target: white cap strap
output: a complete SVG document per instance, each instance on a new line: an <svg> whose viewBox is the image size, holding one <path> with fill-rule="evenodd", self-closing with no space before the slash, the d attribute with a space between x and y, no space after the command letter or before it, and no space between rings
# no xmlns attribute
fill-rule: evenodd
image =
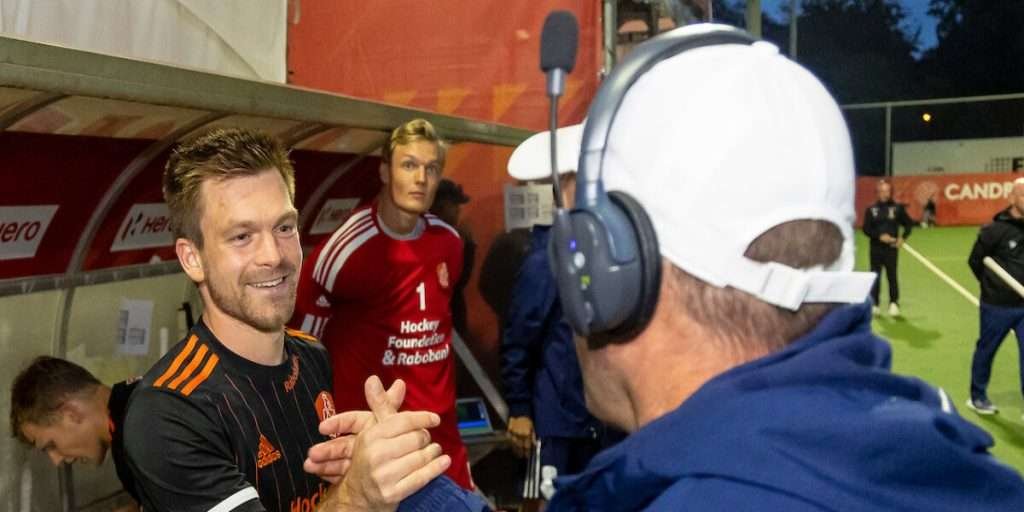
<svg viewBox="0 0 1024 512"><path fill-rule="evenodd" d="M858 303L865 300L875 279L875 274L869 272L807 270L796 269L776 262L760 263L744 258L726 280L728 285L753 295L771 304L795 311L804 303Z"/></svg>

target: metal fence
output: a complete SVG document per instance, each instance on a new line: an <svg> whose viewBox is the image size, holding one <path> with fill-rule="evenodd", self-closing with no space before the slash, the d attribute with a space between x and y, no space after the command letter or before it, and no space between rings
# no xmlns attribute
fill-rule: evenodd
<svg viewBox="0 0 1024 512"><path fill-rule="evenodd" d="M979 140L1012 137L1024 137L1024 93L922 100L850 104L841 107L848 124L853 142L856 167L860 175L879 176L908 173L906 169L894 168L894 145L904 142ZM1014 154L987 154L974 169L944 169L938 166L930 171L939 172L995 172L1024 170L1024 146Z"/></svg>

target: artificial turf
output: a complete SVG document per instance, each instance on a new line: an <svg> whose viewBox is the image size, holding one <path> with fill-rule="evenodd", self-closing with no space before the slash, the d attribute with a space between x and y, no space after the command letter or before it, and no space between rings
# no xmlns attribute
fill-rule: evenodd
<svg viewBox="0 0 1024 512"><path fill-rule="evenodd" d="M883 277L881 290L882 314L873 321L874 331L891 342L893 353L893 368L896 373L915 376L945 390L963 417L988 431L996 440L992 452L1005 463L1024 473L1024 402L1022 398L1016 338L1011 331L997 353L988 390L989 398L1001 411L995 416L979 416L965 406L969 393L970 369L973 348L978 336L978 309L906 251L901 251L899 258L899 273L901 318L892 318L884 313L888 305L888 290ZM980 287L966 263L977 233L978 227L947 227L915 230L907 243L977 298ZM868 242L862 234L857 235L857 268L866 270L868 266Z"/></svg>

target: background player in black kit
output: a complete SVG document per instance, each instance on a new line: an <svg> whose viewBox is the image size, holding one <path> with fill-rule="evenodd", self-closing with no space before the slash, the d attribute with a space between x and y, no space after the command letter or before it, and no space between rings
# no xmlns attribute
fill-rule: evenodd
<svg viewBox="0 0 1024 512"><path fill-rule="evenodd" d="M863 231L870 239L870 270L876 273L877 277L871 292L874 305L873 312L877 315L880 311L880 281L883 267L888 280L889 298L890 299L888 312L892 317L901 315L899 306L898 263L898 252L904 241L911 234L913 222L907 213L903 204L893 201L891 184L883 180L878 182L876 190L878 201L865 209Z"/></svg>
<svg viewBox="0 0 1024 512"><path fill-rule="evenodd" d="M439 424L438 416L421 411L378 416L351 440L347 473L334 485L302 470L310 446L328 439L318 429L319 422L335 413L331 393L331 373L325 349L307 334L283 328L294 307L297 273L301 260L294 195L294 172L281 143L263 133L247 130L216 130L176 149L167 163L163 190L169 208L177 255L185 273L197 286L204 303L204 313L191 332L148 372L129 402L125 431L127 458L145 511L202 511L387 510L446 469L448 459L422 430Z"/></svg>

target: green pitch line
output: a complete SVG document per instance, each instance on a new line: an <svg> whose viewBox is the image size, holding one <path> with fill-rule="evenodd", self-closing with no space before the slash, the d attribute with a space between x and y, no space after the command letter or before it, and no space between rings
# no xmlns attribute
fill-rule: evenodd
<svg viewBox="0 0 1024 512"><path fill-rule="evenodd" d="M884 314L874 319L874 331L890 341L893 349L893 368L897 373L915 376L945 390L962 416L988 431L997 440L993 452L1004 462L1024 473L1024 408L1017 362L1018 347L1013 333L1005 340L996 357L989 387L989 397L1001 410L996 416L978 416L964 405L969 395L970 367L973 348L978 336L978 310L963 296L909 254L901 252L899 262L902 318L891 318ZM980 288L966 262L977 233L977 227L950 227L915 230L909 241L922 256L977 298ZM857 269L868 270L868 240L858 233L857 248ZM881 291L882 311L888 307L888 290L883 278Z"/></svg>

